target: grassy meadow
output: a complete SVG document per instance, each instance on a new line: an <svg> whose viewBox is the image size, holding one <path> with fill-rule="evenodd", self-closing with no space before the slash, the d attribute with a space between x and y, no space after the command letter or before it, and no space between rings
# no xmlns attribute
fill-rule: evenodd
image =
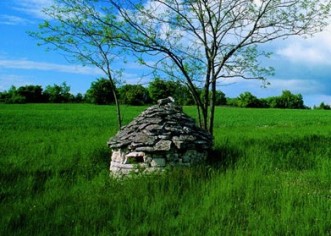
<svg viewBox="0 0 331 236"><path fill-rule="evenodd" d="M110 152L106 145L107 140L116 133L115 107L74 104L42 104L8 105L0 104L0 235L267 235L331 235L331 112L322 110L292 110L217 108L216 112L214 149L211 154L207 165L186 169L176 169L166 175L136 178L117 181L109 177L109 169ZM145 107L127 107L123 106L124 124L128 122L142 111ZM184 112L195 117L195 107L185 107Z"/></svg>

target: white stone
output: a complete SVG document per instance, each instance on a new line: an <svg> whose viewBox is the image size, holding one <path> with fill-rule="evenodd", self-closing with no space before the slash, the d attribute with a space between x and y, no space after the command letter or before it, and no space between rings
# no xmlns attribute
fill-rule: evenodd
<svg viewBox="0 0 331 236"><path fill-rule="evenodd" d="M117 167L123 169L133 169L134 167L134 165L130 164L125 164L114 162L112 160L111 165L111 167Z"/></svg>
<svg viewBox="0 0 331 236"><path fill-rule="evenodd" d="M141 157L145 157L145 153L143 152L131 152L128 154L124 156L128 158L132 157L130 158L134 157L132 158Z"/></svg>
<svg viewBox="0 0 331 236"><path fill-rule="evenodd" d="M110 166L110 171L115 172L121 171L119 170L122 168L112 166Z"/></svg>
<svg viewBox="0 0 331 236"><path fill-rule="evenodd" d="M111 160L114 162L122 163L120 162L122 162L121 151L113 151L112 153Z"/></svg>
<svg viewBox="0 0 331 236"><path fill-rule="evenodd" d="M152 157L147 155L145 155L144 158L144 163L151 163L152 159Z"/></svg>
<svg viewBox="0 0 331 236"><path fill-rule="evenodd" d="M121 169L120 172L125 175L126 175L132 172L133 169Z"/></svg>

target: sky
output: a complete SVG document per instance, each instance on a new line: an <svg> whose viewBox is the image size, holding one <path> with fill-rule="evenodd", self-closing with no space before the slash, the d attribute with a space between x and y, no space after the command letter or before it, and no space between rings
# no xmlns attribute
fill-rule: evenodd
<svg viewBox="0 0 331 236"><path fill-rule="evenodd" d="M42 23L48 17L42 13L42 9L49 6L53 0L0 0L0 92L7 90L13 85L17 87L27 85L40 85L44 87L65 82L71 87L71 94L85 93L93 81L103 76L98 69L91 67L84 67L78 64L69 63L58 51L47 51L45 47L37 46L38 41L30 37L26 32L38 30L38 24ZM272 57L262 63L275 68L275 75L267 78L270 85L265 89L259 81L238 79L220 83L219 88L229 97L236 97L241 93L248 91L259 98L281 95L282 90L289 90L293 93L302 95L306 106L320 105L321 101L331 105L331 24L325 31L307 39L296 37L285 40L279 40L264 46L265 49L273 53ZM122 80L126 83L133 84L146 83L147 78L143 77L144 68L132 63L126 65Z"/></svg>

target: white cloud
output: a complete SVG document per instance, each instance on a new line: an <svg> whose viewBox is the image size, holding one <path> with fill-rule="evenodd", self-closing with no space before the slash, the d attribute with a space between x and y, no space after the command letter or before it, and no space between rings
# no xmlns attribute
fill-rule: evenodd
<svg viewBox="0 0 331 236"><path fill-rule="evenodd" d="M47 15L43 13L43 9L51 6L54 2L53 0L15 0L15 5L13 8L30 16L39 19L48 19L48 17Z"/></svg>
<svg viewBox="0 0 331 236"><path fill-rule="evenodd" d="M322 64L330 64L330 61L326 60L327 58L327 53L322 51L318 48L307 45L301 44L290 44L289 46L277 52L281 55L284 56L293 62L305 63Z"/></svg>
<svg viewBox="0 0 331 236"><path fill-rule="evenodd" d="M33 23L33 21L20 17L11 15L0 15L0 24L9 25L25 25Z"/></svg>
<svg viewBox="0 0 331 236"><path fill-rule="evenodd" d="M24 59L18 60L14 60L0 59L0 68L13 69L33 70L52 71L68 73L76 74L95 75L102 75L101 71L96 68L92 67L86 67L75 65L67 65L50 63L40 62L33 61Z"/></svg>
<svg viewBox="0 0 331 236"><path fill-rule="evenodd" d="M331 25L326 28L324 32L318 34L314 37L309 39L300 39L296 38L294 39L288 40L289 44L282 48L277 51L277 54L283 56L289 60L296 63L308 64L317 65L331 65L331 60L330 62L331 54Z"/></svg>

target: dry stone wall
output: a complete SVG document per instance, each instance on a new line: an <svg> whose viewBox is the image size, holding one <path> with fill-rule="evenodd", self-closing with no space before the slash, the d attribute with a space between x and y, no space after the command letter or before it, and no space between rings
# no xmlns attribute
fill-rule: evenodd
<svg viewBox="0 0 331 236"><path fill-rule="evenodd" d="M146 110L130 123L119 131L117 135L109 140L108 144L112 151L112 155L110 169L114 174L127 174L131 172L149 172L157 170L162 170L167 166L187 166L201 162L206 159L208 151L212 145L212 138L208 133L196 126L195 121L184 113L181 107L176 105L171 97L159 101L159 104L151 107Z"/></svg>

